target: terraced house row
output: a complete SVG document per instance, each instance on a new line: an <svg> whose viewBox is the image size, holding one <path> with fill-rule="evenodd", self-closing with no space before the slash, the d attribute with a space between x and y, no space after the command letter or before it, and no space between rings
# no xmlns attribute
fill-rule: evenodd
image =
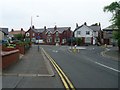
<svg viewBox="0 0 120 90"><path fill-rule="evenodd" d="M67 40L72 37L73 33L71 30L71 27L59 27L55 26L54 28L46 28L46 25L44 28L38 29L36 29L33 25L29 30L25 32L25 38L32 41L32 42L37 43L42 43L40 44L44 43L42 44L55 45L56 44L63 45L67 44Z"/></svg>
<svg viewBox="0 0 120 90"><path fill-rule="evenodd" d="M93 45L99 42L100 44L101 42L101 37L102 39L101 34L102 34L101 32L101 28L100 24L98 25L99 24L94 24L90 26L87 25L87 23L82 24L84 25L78 26L78 24L76 24L76 27L74 31L71 30L71 27L57 27L56 25L52 28L46 28L46 26L44 26L44 28L37 29L33 26L29 28L26 32L21 28L21 30L16 30L18 31L11 29L13 30L9 33L12 34L16 34L18 33L24 35L24 38L27 40L29 40L33 42L34 43L38 43L50 45L56 45L56 44L60 45L64 45L68 44L68 40L70 41L69 43L72 43L73 38L81 38L82 42L81 41L82 45L87 44L91 44Z"/></svg>
<svg viewBox="0 0 120 90"><path fill-rule="evenodd" d="M9 35L13 35L14 36L13 34L22 34L26 40L29 40L33 42L34 43L39 43L49 45L57 45L55 44L62 45L67 45L68 43L70 44L72 43L73 45L73 41L71 41L75 38L81 38L82 42L81 41L81 45L90 44L90 45L101 44L108 44L106 45L113 44L115 42L112 37L113 30L114 31L116 31L116 28L115 30L112 28L106 28L102 30L101 28L101 24L100 23L96 23L89 26L88 26L86 22L83 24L79 26L76 22L76 26L74 30L71 30L71 27L57 27L56 25L52 28L46 28L46 26L42 27L44 28L37 29L33 26L31 27L26 31L22 30L24 29L22 27L21 30L14 30L12 29L10 33L9 31Z"/></svg>

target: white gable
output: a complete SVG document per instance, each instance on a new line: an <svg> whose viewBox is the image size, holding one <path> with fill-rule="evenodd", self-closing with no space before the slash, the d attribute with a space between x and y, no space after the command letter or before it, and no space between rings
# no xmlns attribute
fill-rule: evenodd
<svg viewBox="0 0 120 90"><path fill-rule="evenodd" d="M77 37L92 37L93 35L93 30L84 25L83 26L79 28L74 32L74 36ZM86 35L86 31L89 32L91 33L88 35ZM80 31L80 34L76 33L79 31Z"/></svg>
<svg viewBox="0 0 120 90"><path fill-rule="evenodd" d="M51 35L52 32L49 30L44 34L48 34L49 31Z"/></svg>

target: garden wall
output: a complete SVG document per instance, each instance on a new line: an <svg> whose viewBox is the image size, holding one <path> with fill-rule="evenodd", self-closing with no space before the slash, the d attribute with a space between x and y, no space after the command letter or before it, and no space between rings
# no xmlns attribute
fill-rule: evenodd
<svg viewBox="0 0 120 90"><path fill-rule="evenodd" d="M2 59L2 69L4 69L15 63L19 60L19 50L12 50L14 51L2 52L1 51Z"/></svg>

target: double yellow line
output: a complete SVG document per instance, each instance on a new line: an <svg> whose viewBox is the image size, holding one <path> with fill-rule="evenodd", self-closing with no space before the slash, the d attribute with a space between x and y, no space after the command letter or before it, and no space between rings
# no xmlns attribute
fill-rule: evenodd
<svg viewBox="0 0 120 90"><path fill-rule="evenodd" d="M48 53L46 53L46 52L42 47L42 50L47 57L50 61L56 70L60 77L66 90L75 90L75 89L72 83L71 82L62 70L55 61L55 60L52 59Z"/></svg>

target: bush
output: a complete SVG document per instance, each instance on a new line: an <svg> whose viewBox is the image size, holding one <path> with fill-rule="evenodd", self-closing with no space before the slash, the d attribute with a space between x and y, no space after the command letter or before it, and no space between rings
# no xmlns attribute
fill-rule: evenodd
<svg viewBox="0 0 120 90"><path fill-rule="evenodd" d="M20 45L24 45L24 42L20 41L16 42L16 44L22 46Z"/></svg>
<svg viewBox="0 0 120 90"><path fill-rule="evenodd" d="M76 38L76 43L79 45L81 45L82 41L82 39L80 38Z"/></svg>
<svg viewBox="0 0 120 90"><path fill-rule="evenodd" d="M14 38L18 40L23 40L23 35L21 34L16 34L15 33Z"/></svg>

